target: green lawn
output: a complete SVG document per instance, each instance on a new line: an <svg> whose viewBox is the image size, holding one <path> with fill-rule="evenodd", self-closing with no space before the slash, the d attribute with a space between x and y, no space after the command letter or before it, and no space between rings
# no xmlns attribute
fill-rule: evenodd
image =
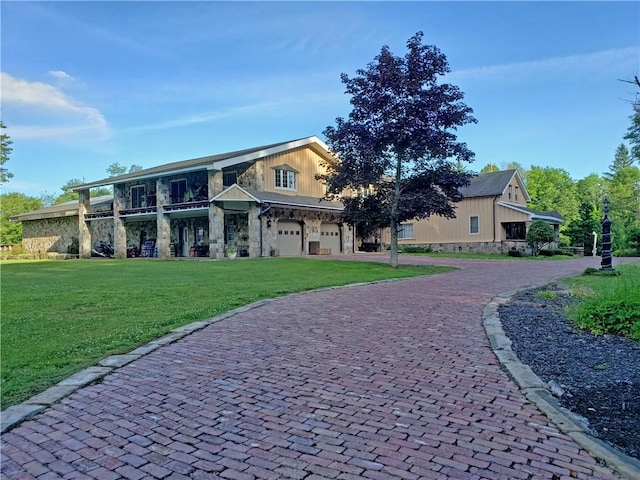
<svg viewBox="0 0 640 480"><path fill-rule="evenodd" d="M611 333L629 336L640 343L640 263L616 266L614 271L619 275L602 275L596 269L589 275L583 275L566 279L573 292L582 299L568 310L569 317L580 327L588 330L595 334Z"/></svg>
<svg viewBox="0 0 640 480"><path fill-rule="evenodd" d="M322 287L438 273L451 270L446 267L424 266L404 266L394 269L383 263L298 259L273 259L269 258L228 261L165 261L143 260L45 261L5 261L1 263L0 385L2 409L25 400L81 369L95 364L109 355L127 352L175 328L258 300Z"/></svg>

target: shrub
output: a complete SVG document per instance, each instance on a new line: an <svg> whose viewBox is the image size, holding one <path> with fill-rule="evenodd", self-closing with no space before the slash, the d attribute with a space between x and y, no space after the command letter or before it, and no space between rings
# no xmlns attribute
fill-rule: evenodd
<svg viewBox="0 0 640 480"><path fill-rule="evenodd" d="M535 220L530 226L526 236L526 240L532 248L534 256L537 256L543 245L547 244L553 241L555 237L553 227L549 224L541 220Z"/></svg>
<svg viewBox="0 0 640 480"><path fill-rule="evenodd" d="M508 256L515 257L521 257L523 256L523 252L519 250L513 249L512 249L508 251Z"/></svg>
<svg viewBox="0 0 640 480"><path fill-rule="evenodd" d="M408 245L406 246L402 246L401 248L403 253L431 253L432 251L430 247L431 246L419 245Z"/></svg>

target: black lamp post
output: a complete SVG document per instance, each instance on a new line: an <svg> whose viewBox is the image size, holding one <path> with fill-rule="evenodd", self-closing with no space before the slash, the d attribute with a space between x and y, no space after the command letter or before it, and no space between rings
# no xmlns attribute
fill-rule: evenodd
<svg viewBox="0 0 640 480"><path fill-rule="evenodd" d="M602 253L601 270L608 271L612 271L611 239L611 221L608 217L609 209L609 202L606 197L604 200L604 218L601 223L602 227Z"/></svg>

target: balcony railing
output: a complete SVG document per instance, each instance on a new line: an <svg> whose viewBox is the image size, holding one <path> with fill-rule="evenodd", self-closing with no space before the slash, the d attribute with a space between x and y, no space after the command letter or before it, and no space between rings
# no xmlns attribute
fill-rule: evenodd
<svg viewBox="0 0 640 480"><path fill-rule="evenodd" d="M125 209L119 211L120 215L120 216L124 216L140 214L146 214L155 213L157 212L157 208L154 204L154 206L142 207L137 208Z"/></svg>
<svg viewBox="0 0 640 480"><path fill-rule="evenodd" d="M196 201L184 202L178 203L174 203L167 205L163 205L163 210L166 212L171 212L173 211L205 208L208 208L209 204L209 200L200 200Z"/></svg>
<svg viewBox="0 0 640 480"><path fill-rule="evenodd" d="M112 218L114 215L113 209L109 211L106 211L89 213L85 214L84 218L87 220L106 218Z"/></svg>

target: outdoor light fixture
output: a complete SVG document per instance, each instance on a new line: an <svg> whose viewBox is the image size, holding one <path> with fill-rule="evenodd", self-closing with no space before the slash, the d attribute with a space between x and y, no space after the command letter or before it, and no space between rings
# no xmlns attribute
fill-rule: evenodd
<svg viewBox="0 0 640 480"><path fill-rule="evenodd" d="M609 207L610 203L608 199L609 198L605 198L603 202L604 206L604 212L606 216L609 212Z"/></svg>
<svg viewBox="0 0 640 480"><path fill-rule="evenodd" d="M267 224L266 222L267 228L271 228L271 220L269 219L267 219Z"/></svg>

